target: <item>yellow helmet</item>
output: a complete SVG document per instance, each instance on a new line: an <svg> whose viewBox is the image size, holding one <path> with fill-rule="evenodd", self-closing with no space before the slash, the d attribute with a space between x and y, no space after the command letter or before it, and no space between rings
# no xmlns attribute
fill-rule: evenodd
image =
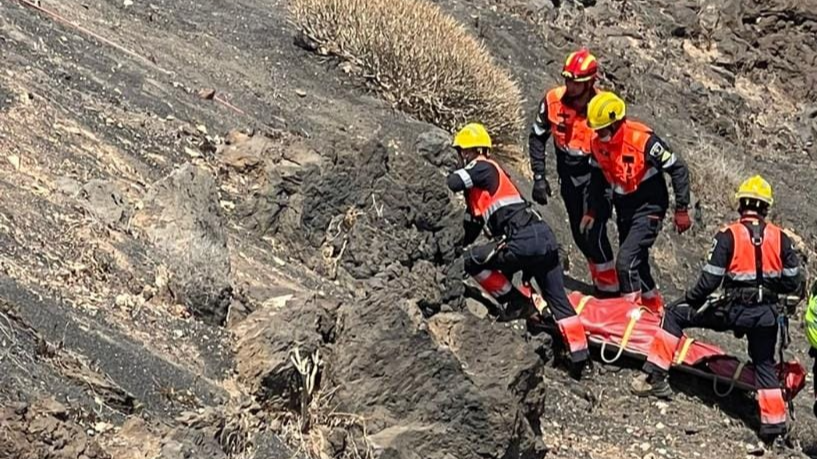
<svg viewBox="0 0 817 459"><path fill-rule="evenodd" d="M482 124L476 123L470 123L464 127L455 135L453 145L454 147L462 149L481 148L492 148L492 140L486 129Z"/></svg>
<svg viewBox="0 0 817 459"><path fill-rule="evenodd" d="M756 175L744 181L739 187L735 197L738 201L743 198L749 198L758 200L766 203L770 206L774 203L772 187L761 175Z"/></svg>
<svg viewBox="0 0 817 459"><path fill-rule="evenodd" d="M591 129L596 130L602 129L609 126L615 122L623 119L626 114L626 106L623 100L611 92L600 92L591 99L588 105L587 113L588 115L587 119L588 125Z"/></svg>

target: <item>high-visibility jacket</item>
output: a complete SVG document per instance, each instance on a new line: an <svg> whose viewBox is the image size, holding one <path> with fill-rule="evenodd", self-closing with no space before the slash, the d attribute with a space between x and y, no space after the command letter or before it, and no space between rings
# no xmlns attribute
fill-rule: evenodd
<svg viewBox="0 0 817 459"><path fill-rule="evenodd" d="M622 195L630 194L636 191L641 183L661 172L647 159L646 146L652 134L652 130L644 124L626 119L615 137L610 142L602 142L595 135L590 143L594 159L598 164L607 181L615 193Z"/></svg>
<svg viewBox="0 0 817 459"><path fill-rule="evenodd" d="M551 125L551 131L554 141L554 145L557 150L574 157L583 157L589 155L591 151L591 142L593 131L588 127L585 115L561 102L567 88L561 86L548 91L545 97L548 120Z"/></svg>
<svg viewBox="0 0 817 459"><path fill-rule="evenodd" d="M476 217L482 217L491 227L492 233L495 233L496 227L502 225L491 224L491 216L495 214L497 210L503 207L520 204L524 204L525 202L517 188L502 167L494 161L483 156L480 156L475 160L487 162L497 169L499 178L499 184L493 195L487 190L476 187L469 188L466 193L466 198L467 204L472 214Z"/></svg>
<svg viewBox="0 0 817 459"><path fill-rule="evenodd" d="M784 266L781 254L781 246L782 231L777 225L757 220L739 221L729 225L728 229L732 234L734 241L733 254L725 273L727 278L736 284L741 283L752 285L760 285L764 279L779 279L784 273Z"/></svg>

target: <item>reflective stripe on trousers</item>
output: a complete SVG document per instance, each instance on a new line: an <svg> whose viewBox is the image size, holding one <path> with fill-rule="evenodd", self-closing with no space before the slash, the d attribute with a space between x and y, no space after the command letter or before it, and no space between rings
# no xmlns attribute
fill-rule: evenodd
<svg viewBox="0 0 817 459"><path fill-rule="evenodd" d="M498 271L484 270L473 276L482 288L493 297L496 298L510 292L513 287L512 285L505 275Z"/></svg>
<svg viewBox="0 0 817 459"><path fill-rule="evenodd" d="M556 321L564 338L567 342L571 354L575 354L587 350L588 346L585 330L581 321L578 315L575 315Z"/></svg>
<svg viewBox="0 0 817 459"><path fill-rule="evenodd" d="M615 261L612 261L604 263L596 264L588 261L591 277L595 286L599 291L608 292L619 292L619 287L618 276L615 267Z"/></svg>
<svg viewBox="0 0 817 459"><path fill-rule="evenodd" d="M783 397L782 390L778 388L770 388L768 389L758 389L757 394L758 402L760 410L761 423L766 425L781 424L786 423L786 404Z"/></svg>

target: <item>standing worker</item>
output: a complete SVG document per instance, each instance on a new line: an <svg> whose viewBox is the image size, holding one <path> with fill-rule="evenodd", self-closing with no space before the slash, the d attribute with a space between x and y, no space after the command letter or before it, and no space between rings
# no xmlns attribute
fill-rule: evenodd
<svg viewBox="0 0 817 459"><path fill-rule="evenodd" d="M514 287L510 281L514 273L522 270L532 275L550 309L567 344L573 364L570 372L579 377L588 357L588 347L584 328L566 295L556 239L548 225L530 207L502 167L489 156L492 146L492 140L483 125L474 123L467 125L456 134L453 145L458 153L461 166L447 177L447 185L452 191L465 193L467 207L464 246L471 245L477 238L485 225L495 241L468 250L465 255L465 269L480 285L483 289L500 303L518 311L533 310L531 298Z"/></svg>
<svg viewBox="0 0 817 459"><path fill-rule="evenodd" d="M676 306L668 308L664 316L661 330L654 337L644 369L645 375L633 382L633 390L636 394L669 398L672 393L666 377L683 330L694 327L718 330L733 330L748 337L748 353L755 367L756 383L759 388L757 394L761 420L760 435L767 440L786 433L786 406L775 369L775 353L778 331L778 316L781 312L780 296L798 291L800 284L799 262L791 239L777 226L764 220L774 200L771 187L761 176L754 176L741 184L737 193L739 220L724 228L715 236L713 248L696 284ZM725 294L725 302L702 310L698 310L722 283Z"/></svg>
<svg viewBox="0 0 817 459"><path fill-rule="evenodd" d="M601 213L598 217L598 224L585 234L580 231L580 222L585 213L585 197L591 174L589 161L591 140L593 132L586 124L587 104L596 93L595 83L598 71L597 59L584 48L570 54L565 61L562 72L565 84L548 91L540 103L538 113L529 136L529 152L532 171L534 175L533 200L542 205L546 204L552 191L546 176L546 141L552 136L554 145L561 196L564 202L574 242L588 261L590 274L598 296L618 295L619 286L612 249Z"/></svg>
<svg viewBox="0 0 817 459"><path fill-rule="evenodd" d="M663 309L663 301L651 273L649 262L649 250L656 241L669 205L669 193L662 171L670 175L675 196L674 223L679 234L691 228L692 223L687 210L690 202L689 171L683 159L675 153L646 125L627 118L625 102L611 92L601 92L592 98L588 107L588 126L596 132L591 141L592 158L590 162L593 167L586 211L579 228L586 233L602 223L597 221L607 201L606 196L611 187L620 243L616 261L616 268L622 296L657 312Z"/></svg>

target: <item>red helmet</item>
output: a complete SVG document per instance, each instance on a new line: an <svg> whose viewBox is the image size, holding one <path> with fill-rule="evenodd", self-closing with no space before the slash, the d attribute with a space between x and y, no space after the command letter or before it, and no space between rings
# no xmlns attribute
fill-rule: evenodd
<svg viewBox="0 0 817 459"><path fill-rule="evenodd" d="M596 75L598 71L598 64L596 58L585 47L568 55L563 68L562 76L577 82L583 82L592 80Z"/></svg>

